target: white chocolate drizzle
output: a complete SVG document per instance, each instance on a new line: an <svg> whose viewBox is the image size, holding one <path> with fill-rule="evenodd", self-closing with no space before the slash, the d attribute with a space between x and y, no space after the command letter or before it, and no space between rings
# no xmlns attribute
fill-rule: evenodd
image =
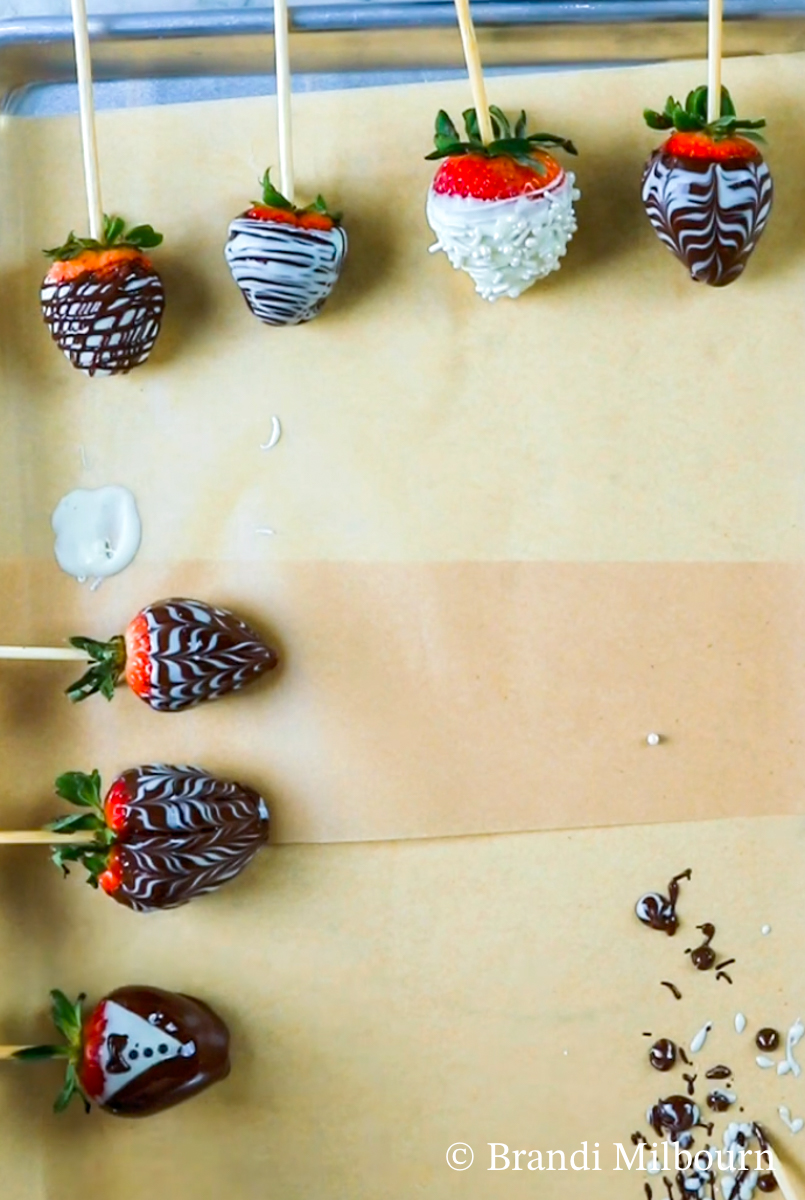
<svg viewBox="0 0 805 1200"><path fill-rule="evenodd" d="M793 1051L805 1033L805 1025L800 1018L787 1031L785 1051L785 1060L777 1065L777 1072L779 1076L791 1073L796 1077L800 1076L802 1069L794 1057Z"/></svg>
<svg viewBox="0 0 805 1200"><path fill-rule="evenodd" d="M691 1053L698 1053L704 1046L708 1035L712 1028L712 1022L706 1022L695 1035L690 1044L690 1049Z"/></svg>
<svg viewBox="0 0 805 1200"><path fill-rule="evenodd" d="M805 1125L805 1121L802 1117L793 1118L789 1108L786 1106L779 1106L778 1113L781 1119L793 1135L799 1133Z"/></svg>
<svg viewBox="0 0 805 1200"><path fill-rule="evenodd" d="M737 1012L735 1016L734 1023L736 1032L741 1035L744 1031L747 1023L745 1015L741 1012Z"/></svg>
<svg viewBox="0 0 805 1200"><path fill-rule="evenodd" d="M279 441L282 434L281 422L275 414L272 418L272 426L269 438L265 443L260 444L260 449L263 451L271 450Z"/></svg>

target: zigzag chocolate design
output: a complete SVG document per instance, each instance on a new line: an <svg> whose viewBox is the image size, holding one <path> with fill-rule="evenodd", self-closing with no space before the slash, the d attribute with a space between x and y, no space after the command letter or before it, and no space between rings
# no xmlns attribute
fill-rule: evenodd
<svg viewBox="0 0 805 1200"><path fill-rule="evenodd" d="M762 159L725 164L675 158L659 148L650 158L643 177L642 196L649 218L659 237L686 266L694 280L716 286L726 286L741 274L768 221L773 198L773 185L769 169Z"/></svg>
<svg viewBox="0 0 805 1200"><path fill-rule="evenodd" d="M269 837L269 814L265 802L253 789L218 779L197 768L152 764L129 770L120 777L130 798L116 848L123 881L113 895L117 901L140 912L175 907L217 888L243 871Z"/></svg>
<svg viewBox="0 0 805 1200"><path fill-rule="evenodd" d="M147 606L142 612L149 630L151 667L150 690L145 698L151 707L160 711L179 711L207 700L212 700L242 687L278 663L276 651L267 646L251 628L229 611L213 607L195 600L171 599Z"/></svg>

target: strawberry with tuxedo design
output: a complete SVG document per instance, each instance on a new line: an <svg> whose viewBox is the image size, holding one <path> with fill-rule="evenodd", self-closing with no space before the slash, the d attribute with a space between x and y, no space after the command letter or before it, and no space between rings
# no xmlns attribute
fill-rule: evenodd
<svg viewBox="0 0 805 1200"><path fill-rule="evenodd" d="M88 1113L93 1104L115 1116L142 1117L158 1113L196 1095L230 1074L229 1032L224 1022L206 1003L194 997L154 987L128 986L113 990L85 1016L82 995L73 1003L60 990L51 991L52 1018L64 1041L60 1044L23 1047L12 1055L16 1061L66 1060L66 1080L53 1108L59 1113L65 1110L74 1096L81 1098Z"/></svg>

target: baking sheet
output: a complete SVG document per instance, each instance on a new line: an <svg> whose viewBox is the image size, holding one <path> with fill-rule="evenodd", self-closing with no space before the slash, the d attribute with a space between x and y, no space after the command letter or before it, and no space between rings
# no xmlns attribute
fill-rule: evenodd
<svg viewBox="0 0 805 1200"><path fill-rule="evenodd" d="M6 665L0 675L0 752L4 766L4 823L14 826L50 815L49 779L64 768L100 766L105 776L144 758L192 759L251 780L273 797L279 840L364 844L277 846L226 892L174 913L138 918L53 871L37 850L8 851L0 874L3 1040L45 1037L45 994L53 984L96 996L120 982L146 981L202 994L232 1023L236 1068L229 1082L183 1108L143 1124L49 1115L51 1067L1 1074L3 1196L56 1200L177 1196L386 1197L523 1194L536 1183L531 1173L450 1172L444 1154L454 1141L548 1149L627 1140L659 1088L645 1061L644 1029L688 1039L705 1019L715 1020L712 1053L732 1056L744 1102L798 1153L774 1115L780 1101L799 1115L801 1083L756 1071L748 1041L736 1050L729 1024L738 1003L753 1021L784 1026L801 1013L801 737L801 369L803 272L798 124L804 92L801 58L730 64L726 80L745 112L769 117L778 201L773 221L743 281L719 294L695 289L653 238L636 195L641 164L652 142L639 110L701 81L701 65L495 84L493 98L582 143L580 231L561 274L513 305L484 306L444 261L428 257L423 208L432 112L466 104L461 86L299 99L299 179L349 212L352 261L325 317L304 330L264 331L250 320L222 265L223 231L273 152L269 101L102 115L99 133L108 205L165 229L169 316L152 364L122 381L83 381L60 359L37 322L38 249L83 222L77 131L72 123L4 119L0 141L3 437L0 441L2 641L113 633L143 602L180 589L231 605L276 634L288 658L283 674L249 693L174 719L157 716L127 695L71 709L59 694L66 670ZM48 516L66 489L112 482L130 485L140 501L146 537L135 565L91 595L55 569ZM738 957L734 986L683 972L682 946L640 929L631 913L637 895L691 864L695 873L684 918L717 922L720 945ZM605 1170L599 1176L551 1175L550 1195L642 1196L642 1180ZM489 832L683 818L697 822L490 836ZM276 412L285 430L278 448L260 452ZM685 993L678 1005L658 981L671 975ZM373 841L486 831L487 837ZM652 727L669 740L647 748Z"/></svg>

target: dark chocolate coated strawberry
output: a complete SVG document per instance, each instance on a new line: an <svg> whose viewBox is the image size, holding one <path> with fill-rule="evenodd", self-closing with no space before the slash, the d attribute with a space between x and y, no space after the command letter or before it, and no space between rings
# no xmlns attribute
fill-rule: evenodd
<svg viewBox="0 0 805 1200"><path fill-rule="evenodd" d="M200 769L153 764L126 770L115 780L102 802L99 773L68 772L56 780L56 793L82 810L53 821L49 828L64 834L91 831L96 835L93 843L54 846L52 860L66 872L68 863L81 862L88 871L88 883L100 888L120 904L140 912L176 907L218 888L241 873L269 838L269 813L265 801L253 789L218 779Z"/></svg>
<svg viewBox="0 0 805 1200"><path fill-rule="evenodd" d="M51 993L53 1022L66 1041L62 1045L25 1047L13 1056L21 1061L52 1058L67 1059L66 1082L54 1106L57 1112L63 1111L77 1093L83 1100L88 1112L93 1103L116 1116L137 1117L152 1115L186 1100L226 1077L230 1073L229 1032L224 1022L206 1003L188 995L145 986L126 986L109 993L84 1019L82 995L74 1004L58 989Z"/></svg>
<svg viewBox="0 0 805 1200"><path fill-rule="evenodd" d="M643 173L642 196L649 219L661 240L686 266L693 280L721 288L739 278L769 219L773 197L772 177L756 143L765 120L738 120L729 92L723 88L720 118L709 122L706 85L689 93L684 106L670 96L662 113L646 110L644 116L651 129L672 130L671 136L651 156Z"/></svg>
<svg viewBox="0 0 805 1200"><path fill-rule="evenodd" d="M122 218L105 216L103 238L78 238L72 231L64 245L44 252L54 261L42 284L40 295L43 316L53 338L73 365L91 376L123 374L146 361L159 333L165 300L161 279L144 251L160 244L163 237L149 225L139 226L127 231Z"/></svg>
<svg viewBox="0 0 805 1200"><path fill-rule="evenodd" d="M123 676L133 692L157 711L179 711L239 689L278 664L278 653L263 642L258 634L232 613L197 600L179 598L160 601L145 607L131 620L124 633L105 643L84 637L70 638L71 644L86 651L92 663L85 675L66 690L71 700L79 701L98 691L111 700L118 682Z"/></svg>

